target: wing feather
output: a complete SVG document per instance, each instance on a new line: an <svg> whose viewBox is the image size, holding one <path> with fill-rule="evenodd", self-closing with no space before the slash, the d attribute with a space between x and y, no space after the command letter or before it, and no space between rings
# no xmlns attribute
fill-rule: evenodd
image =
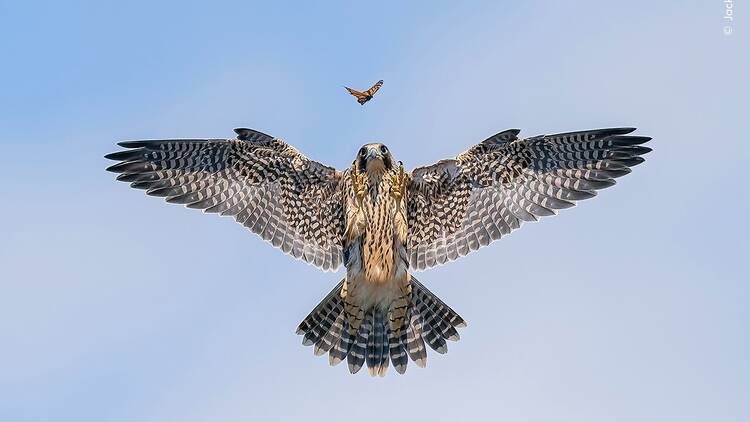
<svg viewBox="0 0 750 422"><path fill-rule="evenodd" d="M641 156L652 150L642 145L652 138L629 135L635 128L609 128L518 139L518 129L506 130L484 140L453 159L441 161L433 165L415 169L410 175L407 199L409 230L410 267L421 270L457 259L500 238L521 226L523 221L536 221L541 217L555 215L559 210L572 207L579 201L595 196L597 190L612 186L617 178L629 173L631 167L644 161Z"/></svg>
<svg viewBox="0 0 750 422"><path fill-rule="evenodd" d="M119 143L125 150L110 154L105 157L119 162L107 169L119 173L118 180L130 182L132 187L145 190L148 195L163 197L170 203L183 204L188 207L229 216L284 252L326 270L335 270L341 263L344 218L340 184L341 174L334 169L311 160L283 141L250 129L237 129L237 139L142 140Z"/></svg>

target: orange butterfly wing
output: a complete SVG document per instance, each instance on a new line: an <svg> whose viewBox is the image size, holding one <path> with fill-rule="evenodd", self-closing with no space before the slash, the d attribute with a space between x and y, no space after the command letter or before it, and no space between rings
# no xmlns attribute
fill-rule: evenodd
<svg viewBox="0 0 750 422"><path fill-rule="evenodd" d="M346 90L352 95L358 98L358 99L363 98L367 96L367 94L361 92L348 87L345 87Z"/></svg>
<svg viewBox="0 0 750 422"><path fill-rule="evenodd" d="M383 84L384 80L380 80L369 89L364 93L369 96L373 96L380 88Z"/></svg>

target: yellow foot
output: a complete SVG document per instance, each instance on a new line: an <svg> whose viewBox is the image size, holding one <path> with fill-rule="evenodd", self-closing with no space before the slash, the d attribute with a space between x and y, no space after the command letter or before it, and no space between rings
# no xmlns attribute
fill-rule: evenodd
<svg viewBox="0 0 750 422"><path fill-rule="evenodd" d="M402 200L404 193L406 189L406 178L404 174L404 167L402 162L399 162L399 169L398 173L392 176L391 196L398 202Z"/></svg>
<svg viewBox="0 0 750 422"><path fill-rule="evenodd" d="M355 190L356 195L360 208L366 192L365 178L364 174L358 172L356 168L356 164L352 164L351 173L353 189Z"/></svg>

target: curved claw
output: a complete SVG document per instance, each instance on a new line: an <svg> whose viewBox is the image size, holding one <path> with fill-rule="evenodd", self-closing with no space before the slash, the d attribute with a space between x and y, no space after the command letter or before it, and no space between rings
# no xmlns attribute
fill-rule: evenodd
<svg viewBox="0 0 750 422"><path fill-rule="evenodd" d="M360 207L366 192L365 178L364 174L360 174L357 170L355 164L352 164L351 173L353 189L355 190L356 196Z"/></svg>
<svg viewBox="0 0 750 422"><path fill-rule="evenodd" d="M399 202L403 199L404 193L406 189L406 178L404 174L404 168L403 163L399 160L399 169L398 173L392 176L392 181L391 194L394 199Z"/></svg>

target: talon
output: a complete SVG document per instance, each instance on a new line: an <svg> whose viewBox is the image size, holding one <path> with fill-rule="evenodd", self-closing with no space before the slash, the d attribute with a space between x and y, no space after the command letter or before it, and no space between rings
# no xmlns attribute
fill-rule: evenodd
<svg viewBox="0 0 750 422"><path fill-rule="evenodd" d="M404 175L404 170L403 163L399 161L399 169L398 173L392 176L392 183L391 194L394 199L399 203L403 197L406 187L406 179Z"/></svg>
<svg viewBox="0 0 750 422"><path fill-rule="evenodd" d="M363 199L366 193L365 176L357 171L355 164L352 164L351 173L353 187L355 191L358 202L361 208Z"/></svg>

